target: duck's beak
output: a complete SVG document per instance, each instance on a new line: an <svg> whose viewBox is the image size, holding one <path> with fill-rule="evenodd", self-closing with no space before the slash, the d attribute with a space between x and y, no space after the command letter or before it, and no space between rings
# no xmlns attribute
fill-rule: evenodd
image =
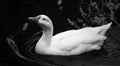
<svg viewBox="0 0 120 66"><path fill-rule="evenodd" d="M34 17L29 17L27 18L35 22L38 22L41 17L42 16L38 16Z"/></svg>

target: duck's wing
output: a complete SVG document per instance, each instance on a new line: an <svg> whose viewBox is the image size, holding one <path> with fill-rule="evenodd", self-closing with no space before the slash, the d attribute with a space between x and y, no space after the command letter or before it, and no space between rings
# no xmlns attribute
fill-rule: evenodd
<svg viewBox="0 0 120 66"><path fill-rule="evenodd" d="M85 28L84 28L76 30L70 30L63 32L57 34L52 37L52 40L55 41L60 41L66 39L68 39L70 37L78 37L79 36L80 37L86 35L93 35L97 34L100 30L101 29L95 29L91 27L87 27Z"/></svg>
<svg viewBox="0 0 120 66"><path fill-rule="evenodd" d="M53 44L52 45L57 47L61 49L68 50L69 51L75 49L77 47L82 46L85 45L83 46L87 45L85 46L91 45L89 46L96 44L98 44L103 45L99 43L103 43L103 39L104 40L107 38L103 35L99 34L100 31L103 33L107 31L107 30L111 24L107 24L109 25L105 25L98 27L93 27L95 28L89 27L78 30L72 30L63 32L58 34L52 37L54 38L52 38Z"/></svg>
<svg viewBox="0 0 120 66"><path fill-rule="evenodd" d="M106 37L100 35L96 36L90 35L82 35L82 34L78 36L76 35L77 36L72 36L68 37L70 36L67 37L67 36L63 38L62 36L63 39L60 39L56 41L54 39L53 42L52 46L56 47L61 50L66 51L70 51L82 46L86 46L87 47L88 46L89 47L93 45L98 42L102 41L106 39Z"/></svg>
<svg viewBox="0 0 120 66"><path fill-rule="evenodd" d="M112 23L109 23L109 24L101 26L95 27L88 27L76 30L70 30L63 32L57 34L53 36L53 39L57 41L57 40L61 40L62 38L62 40L67 37L78 35L81 35L79 36L84 35L96 35L97 34L104 35L106 32L110 27Z"/></svg>

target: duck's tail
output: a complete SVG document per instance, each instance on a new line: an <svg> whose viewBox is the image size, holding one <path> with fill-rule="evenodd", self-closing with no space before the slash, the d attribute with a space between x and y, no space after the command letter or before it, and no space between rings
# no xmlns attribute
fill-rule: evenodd
<svg viewBox="0 0 120 66"><path fill-rule="evenodd" d="M98 33L98 34L103 35L105 35L106 31L109 29L112 24L112 23L113 22L109 23L100 27L99 26L100 30Z"/></svg>

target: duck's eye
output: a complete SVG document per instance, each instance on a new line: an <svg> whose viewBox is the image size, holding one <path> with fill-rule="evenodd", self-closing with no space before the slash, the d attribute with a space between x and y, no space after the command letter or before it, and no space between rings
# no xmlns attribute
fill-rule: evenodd
<svg viewBox="0 0 120 66"><path fill-rule="evenodd" d="M41 19L44 20L48 20L45 18Z"/></svg>
<svg viewBox="0 0 120 66"><path fill-rule="evenodd" d="M45 21L49 22L50 21L46 18L42 18L43 21Z"/></svg>

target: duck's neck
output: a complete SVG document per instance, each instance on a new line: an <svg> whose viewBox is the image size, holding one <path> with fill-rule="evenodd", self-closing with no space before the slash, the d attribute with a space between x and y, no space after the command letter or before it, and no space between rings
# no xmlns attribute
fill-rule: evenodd
<svg viewBox="0 0 120 66"><path fill-rule="evenodd" d="M53 34L53 27L49 28L51 29L43 30L43 34L42 35L41 40L47 43L46 46L49 46L50 45Z"/></svg>
<svg viewBox="0 0 120 66"><path fill-rule="evenodd" d="M47 29L43 29L43 33L42 36L38 42L36 46L36 50L37 48L40 52L41 49L41 51L45 51L49 49L47 48L49 48L51 44L51 40L53 35L53 26L49 26L49 28Z"/></svg>

